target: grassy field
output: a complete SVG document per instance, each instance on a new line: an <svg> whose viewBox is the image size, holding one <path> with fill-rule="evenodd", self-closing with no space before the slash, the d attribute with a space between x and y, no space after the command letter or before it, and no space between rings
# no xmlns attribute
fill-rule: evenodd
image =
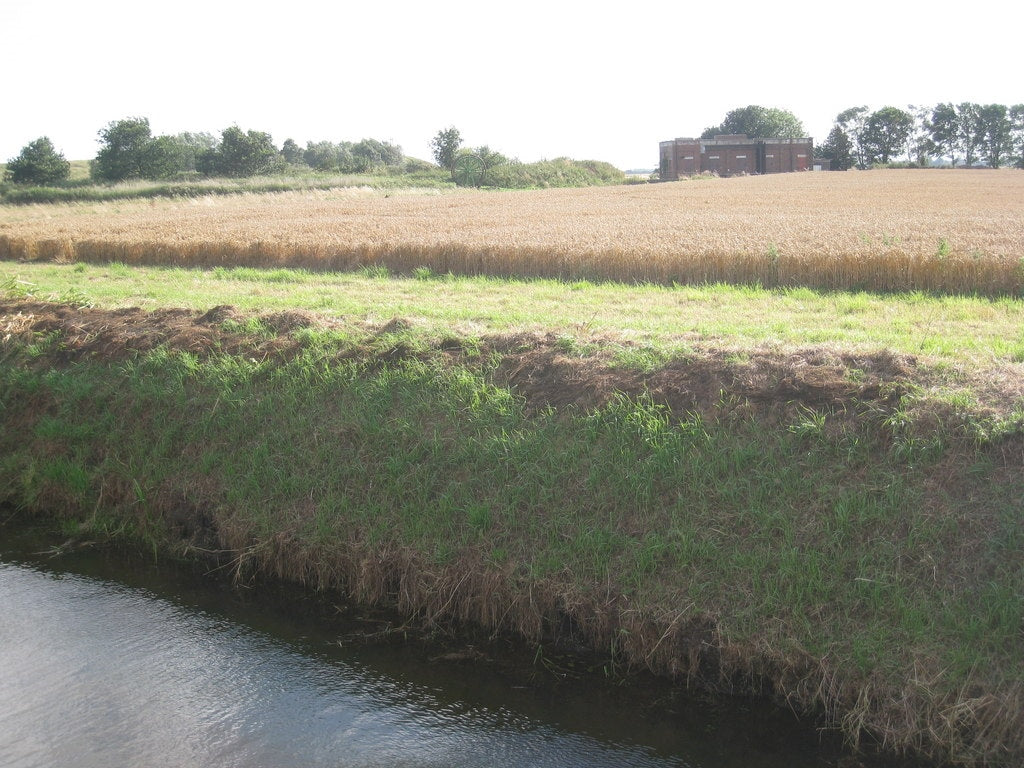
<svg viewBox="0 0 1024 768"><path fill-rule="evenodd" d="M516 192L396 192L344 189L167 201L162 200L0 209L0 258L204 266L300 267L315 270L381 265L408 274L420 267L443 273L690 284L723 282L783 286L1021 296L1024 291L1024 235L1018 214L1024 205L1024 174L1011 171L899 171L834 174L814 173L684 181L667 184Z"/></svg>
<svg viewBox="0 0 1024 768"><path fill-rule="evenodd" d="M122 536L160 550L217 552L243 578L263 572L399 606L429 622L469 621L546 642L553 637L603 650L624 665L639 665L714 689L765 694L842 729L851 741L962 764L1018 765L1024 756L1024 339L1024 302L1018 297L824 290L800 286L686 285L456 275L441 267L373 259L348 272L239 264L239 256L214 249L189 262L150 266L134 224L149 209L131 204L121 213L96 206L2 210L3 233L56 230L80 219L141 249L132 263L0 262L0 500L27 514L56 515L74 537ZM457 209L459 218L500 203L545 207L505 193L397 196L340 193L327 207L343 206L359 224L382 218L394 201L407 230L409 209ZM234 226L259 228L257 212L310 210L311 195L231 200L255 216ZM997 233L1007 209L993 204L988 225L958 243L1002 242L1011 258L1018 229ZM679 206L683 189L724 190L735 179L695 181L640 190ZM1012 175L942 173L938 178L1013 186ZM157 202L151 225L193 205ZM494 236L505 230L496 216L476 223ZM804 174L787 183L813 185L823 175ZM892 184L913 183L914 175L894 174ZM194 206L217 211L224 198ZM180 228L187 249L195 226Z"/></svg>
<svg viewBox="0 0 1024 768"><path fill-rule="evenodd" d="M122 204L141 201L194 199L208 197L331 190L341 188L371 190L406 190L413 187L428 189L451 189L455 185L442 173L374 174L300 174L235 178L197 178L181 180L132 180L111 184L97 184L89 180L87 170L84 177L77 176L82 170L73 168L71 181L63 186L35 186L0 184L0 205L20 206L33 205L91 205L109 203Z"/></svg>
<svg viewBox="0 0 1024 768"><path fill-rule="evenodd" d="M692 344L707 343L744 350L761 344L783 348L823 345L855 351L887 349L905 354L929 356L952 365L977 369L1024 362L1024 301L1011 298L821 291L804 288L767 288L721 284L706 286L625 285L607 282L503 279L438 275L423 267L410 277L396 276L377 266L350 272L321 273L295 269L134 267L123 264L59 264L46 262L0 263L0 285L12 294L103 307L137 306L150 309L173 305L202 310L221 303L256 311L300 309L382 325L395 317L407 319L422 333L438 337L451 333L469 337L500 333L556 331L568 346L577 337L583 347L600 337L607 346L630 344L662 358L685 352Z"/></svg>

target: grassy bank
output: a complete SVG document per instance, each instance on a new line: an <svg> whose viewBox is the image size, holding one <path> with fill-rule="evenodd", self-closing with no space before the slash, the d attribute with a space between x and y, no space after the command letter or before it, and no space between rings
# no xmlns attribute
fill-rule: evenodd
<svg viewBox="0 0 1024 768"><path fill-rule="evenodd" d="M554 636L616 653L621 660L708 686L764 693L826 718L852 738L938 759L1012 765L1024 758L1024 569L1019 556L1024 540L1024 442L1019 382L998 379L1017 368L1007 347L974 378L966 372L997 347L928 357L863 345L765 345L762 340L685 339L648 329L640 340L520 321L517 327L444 330L448 320L375 318L372 311L322 315L291 309L257 316L223 307L211 311L88 309L41 302L11 282L0 320L0 482L5 502L37 515L56 514L76 536L123 535L161 549L216 551L240 573L265 572L397 606L432 621L466 620L539 638ZM416 283L363 275L368 293L398 295ZM1011 302L972 309L975 319L1020 310ZM649 299L617 289L627 315ZM236 274L242 295L268 285ZM546 284L523 284L522 290L572 290ZM833 300L806 293L803 303Z"/></svg>

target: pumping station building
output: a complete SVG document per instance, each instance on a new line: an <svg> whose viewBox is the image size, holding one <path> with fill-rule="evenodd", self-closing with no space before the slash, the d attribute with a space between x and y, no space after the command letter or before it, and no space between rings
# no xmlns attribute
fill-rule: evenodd
<svg viewBox="0 0 1024 768"><path fill-rule="evenodd" d="M712 139L692 138L679 138L660 142L660 179L665 180L676 180L682 177L704 173L713 173L721 176L791 172L823 169L812 164L813 152L813 138L762 138L750 139L744 134L716 136Z"/></svg>

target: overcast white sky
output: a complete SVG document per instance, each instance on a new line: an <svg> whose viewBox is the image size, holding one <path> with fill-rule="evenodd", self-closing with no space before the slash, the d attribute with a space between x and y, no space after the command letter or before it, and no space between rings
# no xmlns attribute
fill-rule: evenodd
<svg viewBox="0 0 1024 768"><path fill-rule="evenodd" d="M986 0L964 3L859 0L850 3L770 2L691 3L631 0L602 7L596 3L520 0L514 3L466 1L291 2L262 5L254 1L188 0L156 4L125 0L0 0L0 162L16 156L26 143L47 134L69 160L95 157L98 131L113 119L148 116L155 134L208 131L217 135L229 125L269 132L278 146L285 141L382 139L401 145L406 154L431 160L429 141L441 129L454 124L469 146L485 145L526 162L560 156L608 161L623 169L655 167L660 140L698 134L734 108L754 104L791 110L818 143L825 138L837 113L851 106L932 105L945 101L1013 104L1024 102L1019 37L1024 15L1021 3Z"/></svg>

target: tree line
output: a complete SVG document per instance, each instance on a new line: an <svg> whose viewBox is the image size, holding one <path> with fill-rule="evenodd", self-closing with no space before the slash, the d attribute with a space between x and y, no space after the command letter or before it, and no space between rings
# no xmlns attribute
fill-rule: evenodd
<svg viewBox="0 0 1024 768"><path fill-rule="evenodd" d="M90 164L90 176L93 181L109 183L133 179L162 180L196 176L240 178L279 173L291 166L307 167L313 170L346 173L363 173L404 166L405 160L401 147L374 139L364 139L358 142L309 142L304 150L293 139L287 139L279 151L269 133L254 130L244 131L237 126L224 129L218 137L208 133L186 133L153 136L148 118L134 117L111 122L99 131L100 150ZM19 156L8 161L5 175L10 181L20 184L53 185L68 180L70 164L45 135L25 146Z"/></svg>
<svg viewBox="0 0 1024 768"><path fill-rule="evenodd" d="M994 168L1008 166L1024 167L1024 103L1011 106L965 102L960 104L946 103L930 106L910 106L906 109L888 106L873 111L866 106L853 107L838 114L830 134L816 149L816 156L830 160L833 169L867 168L898 163L923 167L934 163L966 166L983 165ZM721 124L707 128L701 135L703 139L725 134L744 134L751 138L797 138L806 136L802 123L791 111L752 105L729 111Z"/></svg>
<svg viewBox="0 0 1024 768"><path fill-rule="evenodd" d="M407 173L432 172L442 178L447 170L450 180L459 186L523 188L530 187L559 187L619 183L625 180L624 173L607 163L559 158L524 164L486 146L466 148L458 129L451 127L438 132L431 144L438 168L425 161L405 157L400 146L374 139L351 142L310 141L304 149L289 137L278 150L269 133L228 127L217 137L209 133L184 133L154 136L147 118L135 117L111 122L98 132L100 148L90 165L90 176L93 182L112 183L133 179L185 181L194 177L218 177L241 178L306 170L328 173ZM55 187L68 179L70 164L46 136L26 145L19 156L8 161L6 177L17 184Z"/></svg>
<svg viewBox="0 0 1024 768"><path fill-rule="evenodd" d="M207 132L154 136L147 118L135 117L111 122L99 131L101 147L89 166L92 181L108 183L134 179L161 180L195 176L240 178L279 173L294 167L334 173L364 173L402 169L420 171L430 164L404 157L401 147L372 138L354 142L309 141L304 149L289 137L278 150L268 133L230 126L217 137ZM863 105L840 112L827 138L814 152L837 170L903 163L918 166L936 164L1024 167L1024 104L1010 105L965 103L903 109L889 106L873 111ZM465 148L459 131L451 126L438 132L430 143L436 161L459 186L573 186L621 181L622 173L606 163L560 159L525 165L485 146ZM751 105L729 111L722 123L705 129L702 139L724 134L745 134L752 138L805 136L803 124L788 110ZM4 178L18 184L55 185L68 180L70 164L45 135L25 146L19 156L8 161Z"/></svg>
<svg viewBox="0 0 1024 768"><path fill-rule="evenodd" d="M920 167L936 164L948 164L954 167L982 165L994 168L1009 166L1024 167L1024 105L981 104L965 102L960 104L944 103L933 106L911 106L906 109L889 106L873 111L866 106L853 107L838 114L829 135L817 149L816 154L831 161L832 169L842 170L900 163Z"/></svg>

